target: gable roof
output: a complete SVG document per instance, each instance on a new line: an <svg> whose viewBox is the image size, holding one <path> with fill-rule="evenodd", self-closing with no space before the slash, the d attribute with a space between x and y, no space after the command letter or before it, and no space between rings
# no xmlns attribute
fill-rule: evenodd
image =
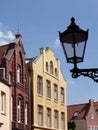
<svg viewBox="0 0 98 130"><path fill-rule="evenodd" d="M85 103L83 104L71 105L67 107L68 116L68 120L76 120L85 119L86 116L89 110L90 104L89 103Z"/></svg>
<svg viewBox="0 0 98 130"><path fill-rule="evenodd" d="M15 45L15 43L11 43L6 45L0 46L0 66L2 64L2 60L5 58L10 60L10 58L13 53Z"/></svg>
<svg viewBox="0 0 98 130"><path fill-rule="evenodd" d="M12 42L12 43L0 46L0 65L2 65L2 61L5 59L10 60L11 56L12 56L15 49L15 45L19 43L20 41L22 43L22 36L19 34L17 34L15 38ZM21 44L24 52L25 53L24 49L22 44Z"/></svg>

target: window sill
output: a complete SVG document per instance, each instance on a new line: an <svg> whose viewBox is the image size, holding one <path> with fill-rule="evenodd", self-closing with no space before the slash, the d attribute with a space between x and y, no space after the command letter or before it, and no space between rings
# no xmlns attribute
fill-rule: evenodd
<svg viewBox="0 0 98 130"><path fill-rule="evenodd" d="M55 103L58 103L58 100L54 100Z"/></svg>
<svg viewBox="0 0 98 130"><path fill-rule="evenodd" d="M6 114L5 113L1 111L1 115L6 116Z"/></svg>
<svg viewBox="0 0 98 130"><path fill-rule="evenodd" d="M38 98L39 97L43 98L43 95L38 94Z"/></svg>
<svg viewBox="0 0 98 130"><path fill-rule="evenodd" d="M47 97L47 101L48 99L50 102L51 98L52 97Z"/></svg>

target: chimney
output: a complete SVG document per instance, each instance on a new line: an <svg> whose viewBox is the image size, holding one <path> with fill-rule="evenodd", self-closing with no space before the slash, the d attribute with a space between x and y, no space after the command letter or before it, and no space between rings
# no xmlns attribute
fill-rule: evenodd
<svg viewBox="0 0 98 130"><path fill-rule="evenodd" d="M20 38L21 37L22 39L22 35L20 34L16 34L16 36L15 34L16 38Z"/></svg>
<svg viewBox="0 0 98 130"><path fill-rule="evenodd" d="M44 48L40 48L40 54L45 54L45 49Z"/></svg>
<svg viewBox="0 0 98 130"><path fill-rule="evenodd" d="M93 99L89 99L89 103L91 106L94 105L94 100Z"/></svg>

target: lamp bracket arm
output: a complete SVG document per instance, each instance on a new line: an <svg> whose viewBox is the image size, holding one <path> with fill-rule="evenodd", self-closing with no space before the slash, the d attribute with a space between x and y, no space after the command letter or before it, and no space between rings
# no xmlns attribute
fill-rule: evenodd
<svg viewBox="0 0 98 130"><path fill-rule="evenodd" d="M77 78L82 75L88 77L92 79L96 82L98 82L98 68L82 69L76 68L72 68L74 69L70 70L72 73L72 78Z"/></svg>

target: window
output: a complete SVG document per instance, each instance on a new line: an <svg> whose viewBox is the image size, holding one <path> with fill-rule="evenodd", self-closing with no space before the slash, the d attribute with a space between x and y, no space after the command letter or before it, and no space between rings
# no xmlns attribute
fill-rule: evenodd
<svg viewBox="0 0 98 130"><path fill-rule="evenodd" d="M49 108L47 108L47 126L50 127L51 125L51 109Z"/></svg>
<svg viewBox="0 0 98 130"><path fill-rule="evenodd" d="M60 94L61 92L61 103L64 103L64 88L61 87Z"/></svg>
<svg viewBox="0 0 98 130"><path fill-rule="evenodd" d="M55 69L55 74L56 78L58 76L58 72L56 67Z"/></svg>
<svg viewBox="0 0 98 130"><path fill-rule="evenodd" d="M65 127L65 116L64 112L61 112L61 129L64 129Z"/></svg>
<svg viewBox="0 0 98 130"><path fill-rule="evenodd" d="M38 106L38 125L43 125L43 107L39 105Z"/></svg>
<svg viewBox="0 0 98 130"><path fill-rule="evenodd" d="M54 62L50 61L50 73L53 74L53 63Z"/></svg>
<svg viewBox="0 0 98 130"><path fill-rule="evenodd" d="M92 112L91 115L91 119L94 119L94 112Z"/></svg>
<svg viewBox="0 0 98 130"><path fill-rule="evenodd" d="M20 82L20 77L21 71L20 73L21 69L19 65L17 67L17 82L21 83Z"/></svg>
<svg viewBox="0 0 98 130"><path fill-rule="evenodd" d="M46 70L48 73L48 62L46 62Z"/></svg>
<svg viewBox="0 0 98 130"><path fill-rule="evenodd" d="M54 127L57 128L58 128L58 111L56 109L54 112Z"/></svg>
<svg viewBox="0 0 98 130"><path fill-rule="evenodd" d="M17 116L18 122L21 122L21 98L18 98L17 105Z"/></svg>
<svg viewBox="0 0 98 130"><path fill-rule="evenodd" d="M25 124L28 124L28 104L26 102L25 107Z"/></svg>
<svg viewBox="0 0 98 130"><path fill-rule="evenodd" d="M79 115L79 111L78 111L74 112L74 113L73 117L77 117Z"/></svg>
<svg viewBox="0 0 98 130"><path fill-rule="evenodd" d="M54 100L58 100L58 87L55 83L54 86Z"/></svg>
<svg viewBox="0 0 98 130"><path fill-rule="evenodd" d="M47 92L46 93L48 98L51 98L51 82L48 80L46 80L46 90Z"/></svg>
<svg viewBox="0 0 98 130"><path fill-rule="evenodd" d="M1 112L5 114L6 106L6 94L5 93L1 91Z"/></svg>
<svg viewBox="0 0 98 130"><path fill-rule="evenodd" d="M11 84L11 71L9 74L9 84Z"/></svg>
<svg viewBox="0 0 98 130"><path fill-rule="evenodd" d="M43 95L43 78L40 76L38 76L37 79L37 93L41 95Z"/></svg>
<svg viewBox="0 0 98 130"><path fill-rule="evenodd" d="M0 68L0 77L5 78L5 68Z"/></svg>

